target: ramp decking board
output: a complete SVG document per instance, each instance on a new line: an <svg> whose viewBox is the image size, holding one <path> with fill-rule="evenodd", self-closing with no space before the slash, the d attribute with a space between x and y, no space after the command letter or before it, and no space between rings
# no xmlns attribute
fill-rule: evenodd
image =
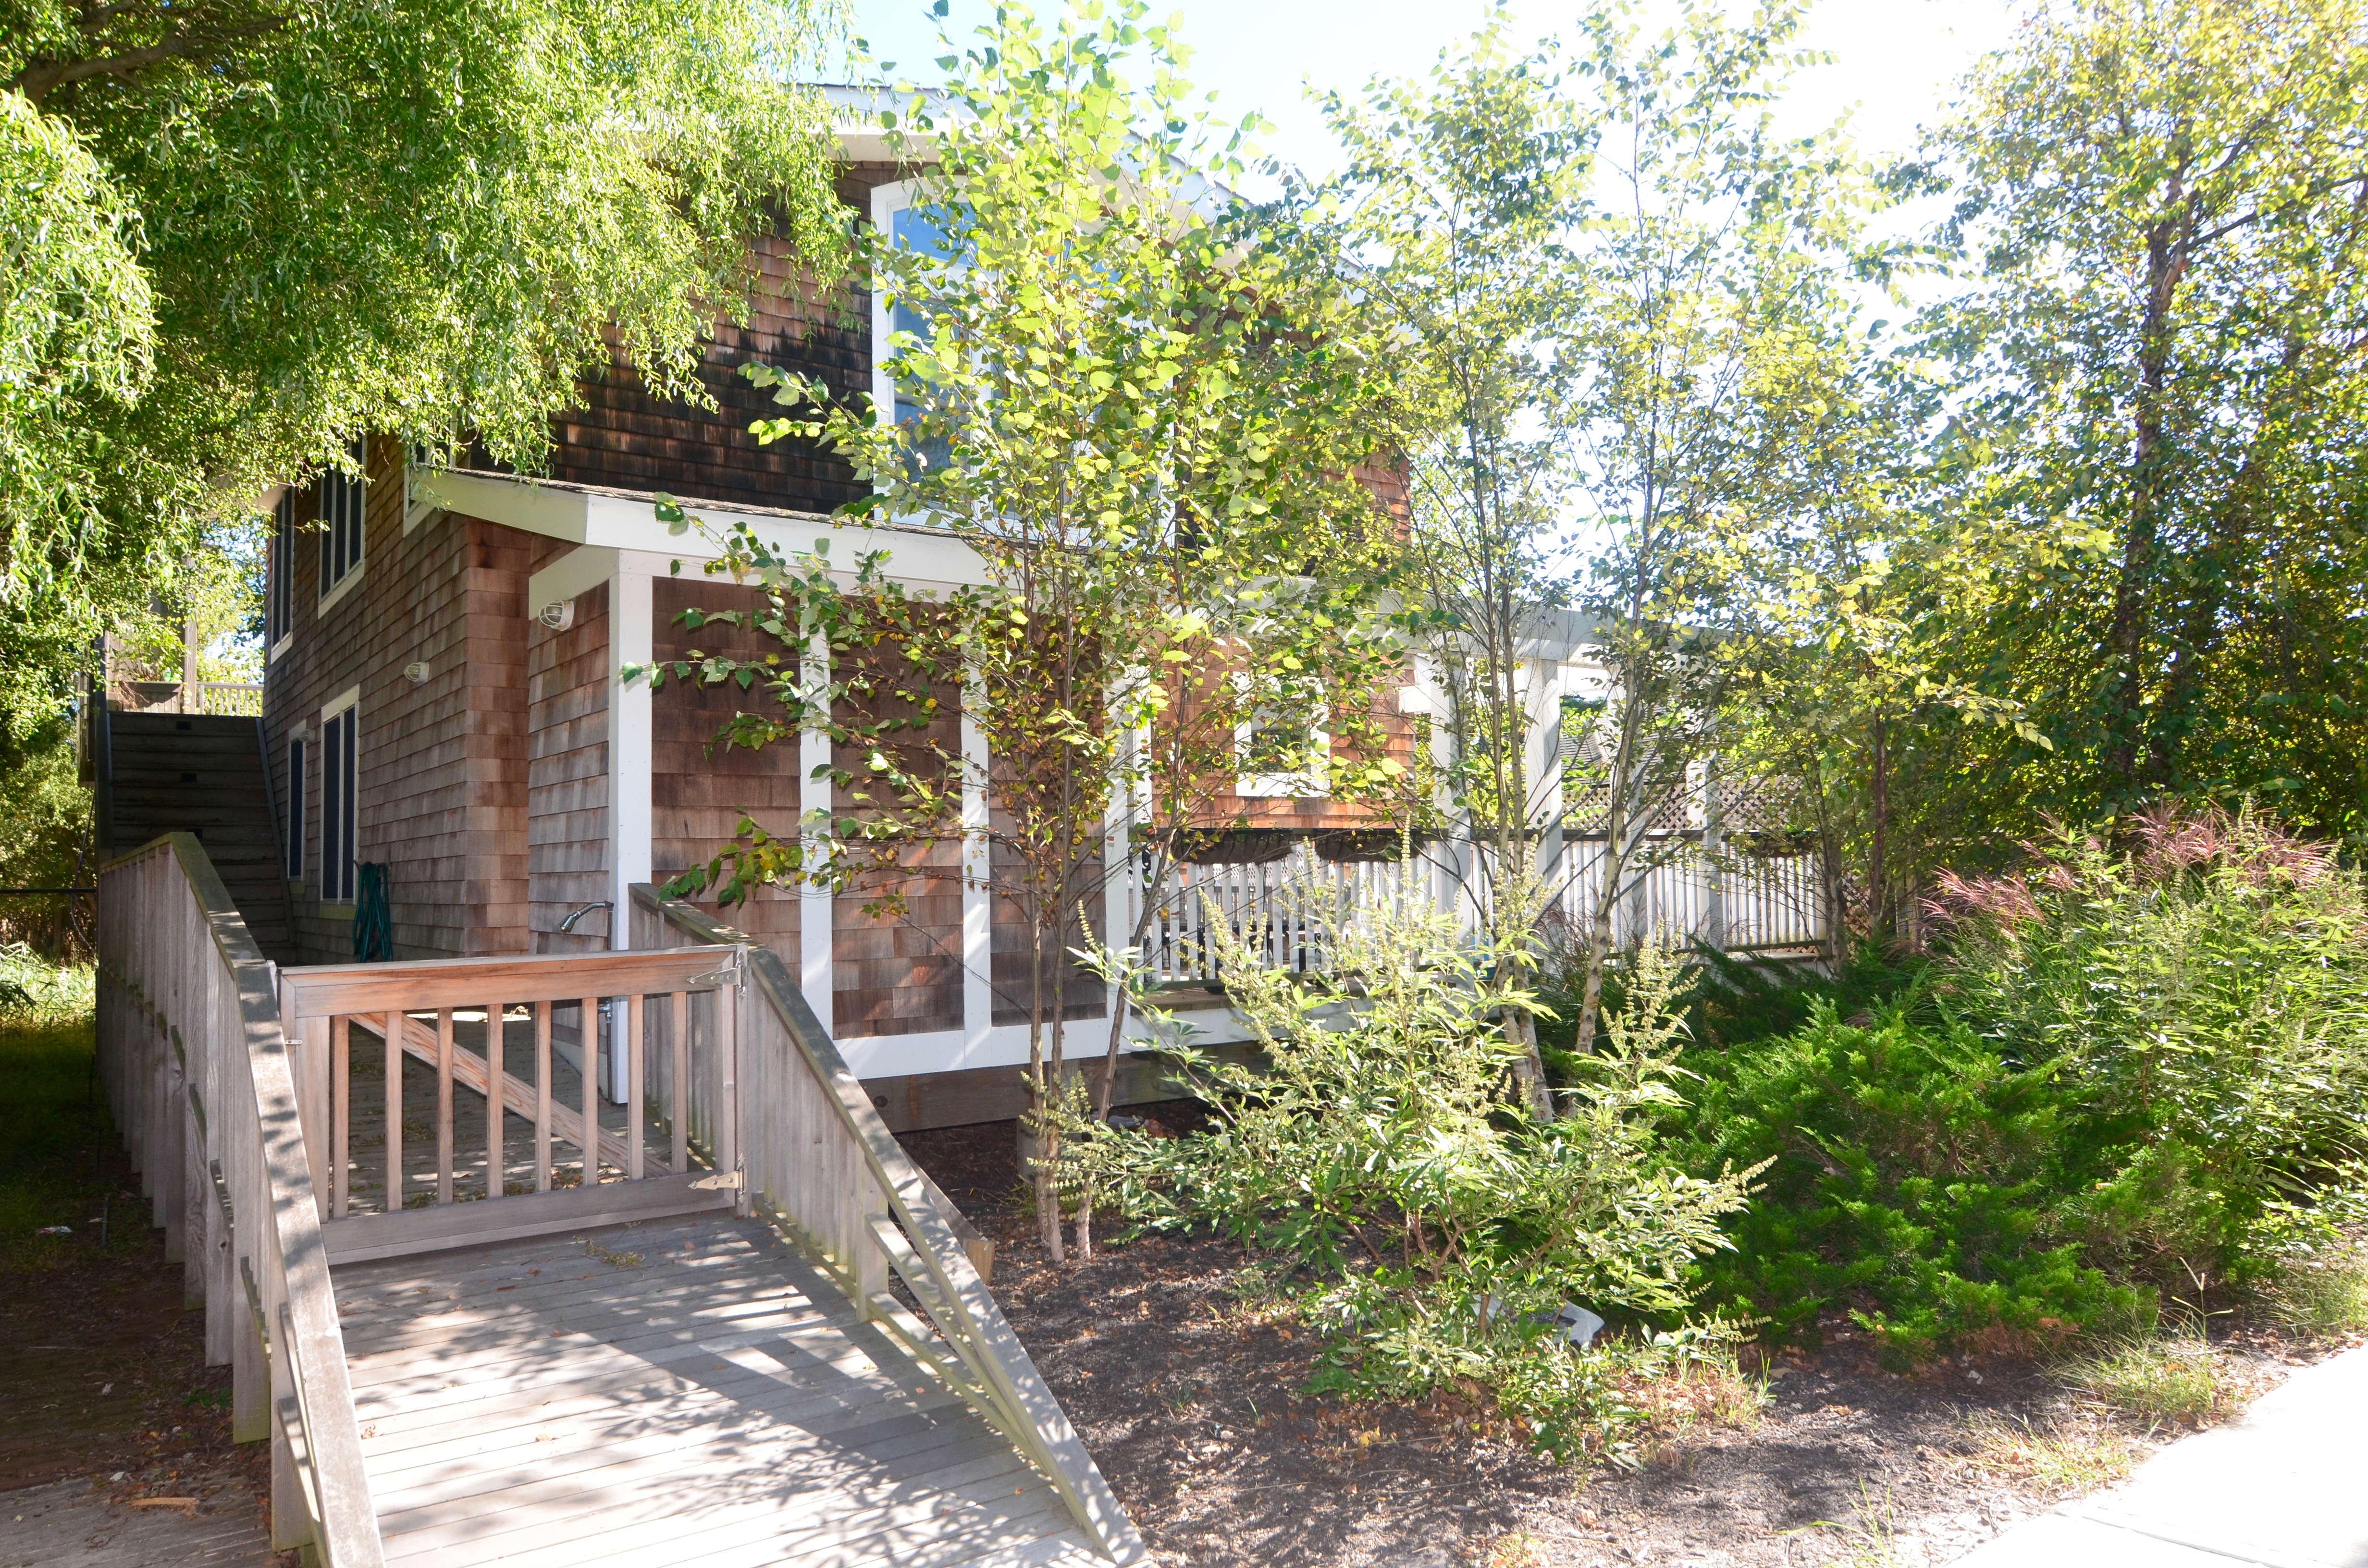
<svg viewBox="0 0 2368 1568"><path fill-rule="evenodd" d="M988 1423L856 1314L844 1295L760 1222L715 1213L526 1238L441 1253L335 1264L333 1273L365 1457L389 1562L580 1568L797 1564L801 1568L1013 1568L1099 1562L1054 1491Z"/></svg>

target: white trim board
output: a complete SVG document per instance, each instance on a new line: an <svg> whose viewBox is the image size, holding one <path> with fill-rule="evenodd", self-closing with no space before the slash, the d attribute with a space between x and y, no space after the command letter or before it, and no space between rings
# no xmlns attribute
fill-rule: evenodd
<svg viewBox="0 0 2368 1568"><path fill-rule="evenodd" d="M491 475L436 471L420 478L421 494L444 510L583 545L654 556L663 574L677 561L688 564L718 559L715 548L697 532L676 533L657 518L653 499ZM694 514L722 526L745 520L760 537L787 553L809 552L823 544L827 561L846 565L837 575L850 583L858 556L882 551L889 556L889 576L908 585L942 588L985 584L989 579L985 562L970 547L950 537L923 530L843 527L821 515L769 513L702 503L685 503ZM551 599L529 598L538 608Z"/></svg>
<svg viewBox="0 0 2368 1568"><path fill-rule="evenodd" d="M1028 1062L1028 1025L997 1025L980 1030L939 1030L895 1036L833 1037L841 1054L858 1078L905 1076L981 1068L1020 1066ZM1108 1049L1109 1022L1107 1016L1069 1021L1064 1031L1064 1061L1072 1064L1099 1062ZM1187 1017L1200 1029L1191 1040L1196 1048L1240 1042L1251 1038L1228 1007L1196 1010ZM1141 1051L1157 1043L1140 1017L1131 1017L1121 1049Z"/></svg>

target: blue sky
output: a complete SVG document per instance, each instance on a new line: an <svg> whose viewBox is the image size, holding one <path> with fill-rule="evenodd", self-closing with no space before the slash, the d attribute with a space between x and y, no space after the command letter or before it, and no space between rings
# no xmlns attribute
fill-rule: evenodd
<svg viewBox="0 0 2368 1568"><path fill-rule="evenodd" d="M1182 20L1181 34L1194 51L1189 73L1196 86L1219 92L1219 108L1231 116L1255 108L1277 125L1267 150L1312 171L1328 170L1336 153L1302 87L1352 89L1374 74L1414 75L1426 71L1440 49L1475 29L1489 10L1482 0L1170 0ZM1945 108L1954 79L1976 56L2007 41L2014 7L1989 0L1820 0L1810 12L1804 44L1836 55L1836 63L1803 74L1789 111L1807 131L1849 111L1856 138L1868 153L1905 153L1914 146L1917 127ZM901 75L928 80L939 48L927 0L854 0L857 32L871 41L876 58L896 62ZM1525 39L1568 28L1577 7L1520 0L1513 7L1516 35ZM993 0L953 0L951 23L959 38L993 16ZM1653 0L1646 16L1673 14L1668 0ZM1169 6L1154 0L1154 13L1165 15Z"/></svg>

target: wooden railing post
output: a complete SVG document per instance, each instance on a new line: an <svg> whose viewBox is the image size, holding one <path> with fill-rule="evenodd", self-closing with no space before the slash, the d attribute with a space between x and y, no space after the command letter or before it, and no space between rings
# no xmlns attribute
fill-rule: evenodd
<svg viewBox="0 0 2368 1568"><path fill-rule="evenodd" d="M317 1133L308 1140L303 1095L309 1081L284 1036L267 966L195 837L176 833L102 868L100 976L108 999L100 1028L101 1078L119 1105L119 1123L146 1158L149 1189L206 1298L208 1359L232 1362L233 1439L271 1442L271 1529L276 1548L310 1547L329 1568L380 1568L384 1556L363 1467L314 1193Z"/></svg>

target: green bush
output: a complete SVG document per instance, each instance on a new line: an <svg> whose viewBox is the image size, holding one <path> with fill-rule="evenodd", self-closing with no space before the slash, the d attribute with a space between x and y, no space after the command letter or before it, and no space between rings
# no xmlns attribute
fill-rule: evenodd
<svg viewBox="0 0 2368 1568"><path fill-rule="evenodd" d="M54 1022L87 1017L94 1007L95 971L87 966L59 965L49 962L20 942L0 945L0 1019Z"/></svg>
<svg viewBox="0 0 2368 1568"><path fill-rule="evenodd" d="M2123 1335L2146 1326L2165 1300L2189 1302L2277 1275L2283 1259L2328 1244L2356 1186L2368 1094L2368 934L2360 878L2249 814L2152 818L2126 854L2070 835L2014 878L1946 881L1933 913L1949 923L1945 952L1896 997L1845 1023L1832 996L1811 996L1809 1021L1794 1031L1696 1054L1708 1080L1682 1117L1681 1163L1695 1170L1771 1160L1759 1201L1728 1223L1736 1246L1701 1266L1709 1301L1767 1317L1775 1338L1813 1338L1820 1312L1849 1309L1898 1364L1972 1343L2030 1346L2051 1338Z"/></svg>
<svg viewBox="0 0 2368 1568"><path fill-rule="evenodd" d="M1673 965L1649 964L1568 1096L1570 1115L1533 1120L1509 1088L1514 1054L1500 1020L1533 999L1490 978L1519 971L1497 954L1470 950L1452 922L1408 900L1332 925L1332 982L1313 987L1235 948L1220 947L1224 981L1266 1060L1256 1069L1180 1049L1186 1077L1219 1115L1210 1131L1183 1139L1103 1136L1095 1149L1129 1214L1151 1228L1210 1225L1277 1257L1329 1340L1319 1385L1355 1394L1408 1398L1469 1379L1556 1453L1614 1443L1632 1416L1616 1393L1624 1379L1716 1353L1728 1327L1713 1323L1607 1339L1588 1354L1572 1351L1547 1320L1566 1301L1627 1322L1680 1320L1691 1303L1689 1276L1698 1257L1727 1244L1717 1220L1743 1206L1748 1173L1689 1176L1664 1154L1658 1123L1680 1108Z"/></svg>

